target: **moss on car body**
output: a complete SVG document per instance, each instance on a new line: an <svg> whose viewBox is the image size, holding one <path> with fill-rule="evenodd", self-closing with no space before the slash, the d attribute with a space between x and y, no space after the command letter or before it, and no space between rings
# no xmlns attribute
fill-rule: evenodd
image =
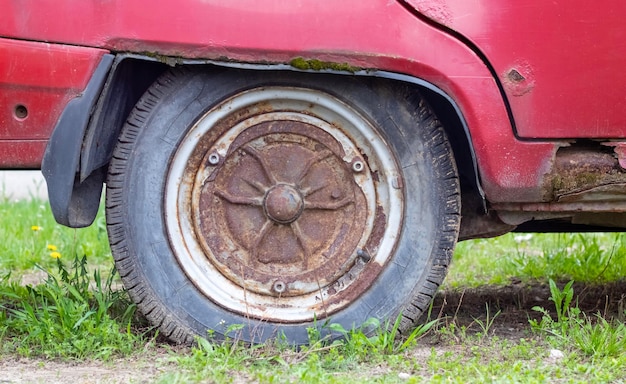
<svg viewBox="0 0 626 384"><path fill-rule="evenodd" d="M338 63L322 61L317 59L307 59L300 57L298 57L291 60L289 64L293 67L302 70L308 70L319 71L326 70L343 71L353 73L360 71L362 68L350 65L347 63Z"/></svg>

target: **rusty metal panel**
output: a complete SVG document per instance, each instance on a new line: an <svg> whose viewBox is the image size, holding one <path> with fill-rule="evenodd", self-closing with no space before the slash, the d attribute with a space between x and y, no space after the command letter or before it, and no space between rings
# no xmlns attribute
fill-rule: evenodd
<svg viewBox="0 0 626 384"><path fill-rule="evenodd" d="M493 204L493 209L500 211L546 212L626 212L626 171L621 166L621 143L609 143L610 145L588 142L583 143L561 148L557 151L551 172L545 176L544 185L545 193L544 202L537 202L515 203L505 202Z"/></svg>
<svg viewBox="0 0 626 384"><path fill-rule="evenodd" d="M624 193L626 182L626 173L620 166L615 154L610 151L602 151L599 147L588 148L566 147L557 152L555 168L549 182L554 201L571 203L582 201L614 201L625 200Z"/></svg>

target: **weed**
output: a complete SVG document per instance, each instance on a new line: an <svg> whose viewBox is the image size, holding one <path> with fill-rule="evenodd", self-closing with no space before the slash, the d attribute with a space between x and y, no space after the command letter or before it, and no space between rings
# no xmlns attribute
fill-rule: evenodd
<svg viewBox="0 0 626 384"><path fill-rule="evenodd" d="M456 322L452 321L442 326L437 329L437 335L444 340L450 341L453 343L459 343L467 340L467 328L464 326L458 326Z"/></svg>
<svg viewBox="0 0 626 384"><path fill-rule="evenodd" d="M333 323L329 325L329 329L344 336L346 341L343 344L343 349L350 354L357 354L362 356L366 354L380 354L387 355L398 354L403 352L415 344L416 341L423 336L438 323L437 319L426 322L415 327L409 335L402 337L399 332L400 323L402 319L402 315L398 315L392 325L388 320L384 324L375 318L369 318L361 327L349 331L344 329L341 325Z"/></svg>
<svg viewBox="0 0 626 384"><path fill-rule="evenodd" d="M57 267L56 274L48 272L44 283L36 286L21 286L14 282L2 285L0 289L1 307L0 327L3 341L7 345L12 345L16 352L24 356L34 356L76 358L107 358L115 354L129 355L143 339L130 331L130 322L134 314L135 306L130 304L123 291L113 291L112 286L114 270L103 283L100 273L96 270L91 277L86 269L86 257L76 256L68 270L61 259L56 259ZM118 308L126 308L123 313L115 312Z"/></svg>
<svg viewBox="0 0 626 384"><path fill-rule="evenodd" d="M596 233L592 234L575 234L552 234L530 235L508 234L494 239L465 241L458 244L450 272L444 283L444 288L474 287L484 284L507 285L513 278L525 282L538 280L543 281L549 278L556 280L574 280L579 282L600 283L620 280L626 273L626 258L616 256L626 254L625 234Z"/></svg>
<svg viewBox="0 0 626 384"><path fill-rule="evenodd" d="M554 281L550 280L551 301L555 302L556 314L556 320L552 319L548 311L540 306L532 309L539 312L543 315L539 322L533 319L529 320L531 326L535 331L544 332L549 335L548 341L560 348L576 348L588 356L618 356L626 347L626 327L623 323L607 321L598 314L591 318L580 310L577 306L571 305L574 296L574 292L572 287L573 281L568 282L561 291Z"/></svg>
<svg viewBox="0 0 626 384"><path fill-rule="evenodd" d="M479 325L481 330L480 335L481 340L488 336L490 329L491 329L496 318L500 315L501 311L499 309L492 317L491 315L488 303L485 304L486 312L486 317L484 321L477 318L473 318L474 322Z"/></svg>

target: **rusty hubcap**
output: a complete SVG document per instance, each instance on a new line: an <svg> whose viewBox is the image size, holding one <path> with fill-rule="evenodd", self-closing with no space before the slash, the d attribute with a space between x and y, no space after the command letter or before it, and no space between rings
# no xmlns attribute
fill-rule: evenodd
<svg viewBox="0 0 626 384"><path fill-rule="evenodd" d="M390 186L397 176L394 158L367 121L359 114L332 97L321 92L290 88L263 88L242 93L217 106L200 119L183 140L172 163L166 193L166 210L170 242L182 267L197 287L210 299L231 310L253 317L284 322L310 320L323 317L349 304L351 300L364 292L376 277L392 251L401 220L402 192ZM384 240L387 233L392 240Z"/></svg>
<svg viewBox="0 0 626 384"><path fill-rule="evenodd" d="M345 154L342 146L332 135L310 124L291 120L273 120L251 125L233 140L222 166L202 173L212 173L213 178L195 189L198 197L198 209L194 210L196 229L205 253L222 274L240 286L261 294L291 296L317 291L343 275L353 264L357 245L367 233L366 219L368 210L366 199L355 180L351 166L342 159ZM276 290L273 283L278 278L284 285L284 289ZM282 114L283 119L290 117Z"/></svg>

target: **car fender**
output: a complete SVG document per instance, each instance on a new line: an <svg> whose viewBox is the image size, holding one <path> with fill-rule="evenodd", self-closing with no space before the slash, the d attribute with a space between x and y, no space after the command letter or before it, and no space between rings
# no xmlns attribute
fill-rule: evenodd
<svg viewBox="0 0 626 384"><path fill-rule="evenodd" d="M498 83L482 57L461 40L410 12L400 3L383 0L363 1L352 0L336 3L297 1L293 2L269 1L261 9L256 2L249 0L228 3L188 1L185 7L178 3L162 2L151 6L151 12L145 12L143 2L124 2L117 0L101 3L61 0L23 9L20 2L9 2L7 11L0 16L0 35L104 48L114 52L132 52L172 65L194 62L235 63L288 66L299 70L336 71L349 75L362 71L374 74L393 73L428 83L454 101L469 130L482 185L488 200L507 202L540 201L544 198L543 176L550 171L558 143L526 142L517 139ZM65 13L71 20L48 17L55 12Z"/></svg>

